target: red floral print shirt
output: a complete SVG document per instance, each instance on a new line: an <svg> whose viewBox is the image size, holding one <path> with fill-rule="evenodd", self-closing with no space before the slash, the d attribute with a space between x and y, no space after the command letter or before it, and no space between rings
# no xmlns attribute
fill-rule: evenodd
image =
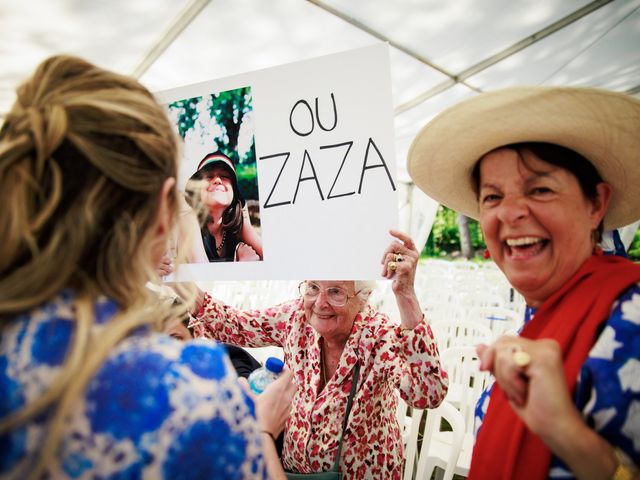
<svg viewBox="0 0 640 480"><path fill-rule="evenodd" d="M280 346L284 349L285 361L294 374L299 386L293 400L292 413L285 428L283 462L285 469L305 473L327 471L332 467L336 456L345 412L353 378L353 368L357 361L360 365L359 380L343 442L341 468L345 480L368 479L401 479L403 447L396 414L397 400L394 390L398 389L402 398L411 406L422 409L438 406L447 394L447 374L441 369L438 350L431 329L424 320L414 330L405 330L368 305L357 315L335 374L321 392L320 335L306 321L301 298L266 309L243 311L224 304L205 294L204 306L193 325L197 335L248 347Z"/></svg>

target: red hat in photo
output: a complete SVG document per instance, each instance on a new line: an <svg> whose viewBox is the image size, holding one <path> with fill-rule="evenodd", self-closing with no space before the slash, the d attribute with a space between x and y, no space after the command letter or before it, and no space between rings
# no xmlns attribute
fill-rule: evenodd
<svg viewBox="0 0 640 480"><path fill-rule="evenodd" d="M201 179L203 172L218 165L223 165L229 172L233 174L233 181L234 199L240 201L243 207L245 204L245 200L240 190L235 166L232 160L224 154L220 152L207 153L199 163L196 172L190 177L189 182L193 181L197 181ZM190 196L188 196L187 201L191 204Z"/></svg>

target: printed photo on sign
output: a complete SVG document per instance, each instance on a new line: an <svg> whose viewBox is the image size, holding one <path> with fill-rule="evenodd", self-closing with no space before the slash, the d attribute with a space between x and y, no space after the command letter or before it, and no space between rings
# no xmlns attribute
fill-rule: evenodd
<svg viewBox="0 0 640 480"><path fill-rule="evenodd" d="M252 117L252 99L250 86L178 100L168 104L169 115L184 142L181 166L181 178L186 178L186 182L179 186L184 195L177 229L172 238L171 254L180 251L187 263L250 261L261 261L263 256L254 133Z"/></svg>

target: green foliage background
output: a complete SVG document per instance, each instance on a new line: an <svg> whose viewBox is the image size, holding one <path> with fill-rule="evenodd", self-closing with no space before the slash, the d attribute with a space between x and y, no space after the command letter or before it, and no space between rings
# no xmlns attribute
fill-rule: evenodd
<svg viewBox="0 0 640 480"><path fill-rule="evenodd" d="M632 260L637 262L640 261L640 228L636 233L634 239L631 244L629 250L629 258Z"/></svg>
<svg viewBox="0 0 640 480"><path fill-rule="evenodd" d="M241 159L238 152L238 143L240 130L244 116L252 110L252 99L250 86L212 94L208 99L207 110L210 116L219 125L221 134L214 138L210 151L219 151L229 157L236 165L239 187L246 199L258 200L257 175L255 148L255 138L253 138L251 146ZM177 112L178 119L177 124L178 132L184 140L188 131L194 128L198 117L198 105L203 101L203 97L192 97L194 98L180 100L170 104L169 109Z"/></svg>
<svg viewBox="0 0 640 480"><path fill-rule="evenodd" d="M253 163L248 165L244 164L237 165L238 186L243 195L247 200L251 199L256 200L258 199L258 188L256 179L257 175L257 171L255 161ZM254 157L255 159L255 152Z"/></svg>
<svg viewBox="0 0 640 480"><path fill-rule="evenodd" d="M454 255L461 250L460 238L460 234L457 222L457 213L447 207L440 205L437 212L432 229L421 256L432 257L441 257ZM480 226L476 220L469 219L469 228L473 250L479 253L475 256L482 257L482 252L486 248Z"/></svg>

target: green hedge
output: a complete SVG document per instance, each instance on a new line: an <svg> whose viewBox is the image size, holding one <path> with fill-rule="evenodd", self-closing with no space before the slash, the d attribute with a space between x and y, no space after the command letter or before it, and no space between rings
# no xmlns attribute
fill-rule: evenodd
<svg viewBox="0 0 640 480"><path fill-rule="evenodd" d="M636 233L634 239L631 244L629 250L629 255L630 259L637 262L640 261L640 228Z"/></svg>
<svg viewBox="0 0 640 480"><path fill-rule="evenodd" d="M457 213L447 207L440 205L437 212L432 229L421 256L432 257L441 257L455 254L461 250L460 237L457 221ZM481 230L477 221L470 218L468 222L472 246L473 250L481 254L486 248Z"/></svg>

